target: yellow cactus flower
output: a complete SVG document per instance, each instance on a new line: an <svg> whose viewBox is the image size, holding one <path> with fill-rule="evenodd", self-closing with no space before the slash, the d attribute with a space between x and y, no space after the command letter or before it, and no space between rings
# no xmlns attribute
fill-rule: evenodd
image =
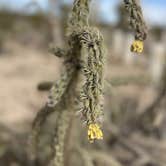
<svg viewBox="0 0 166 166"><path fill-rule="evenodd" d="M143 41L137 40L136 40L132 43L131 47L131 51L134 52L138 53L142 53L142 52L144 48L144 46Z"/></svg>
<svg viewBox="0 0 166 166"><path fill-rule="evenodd" d="M99 125L95 123L91 123L90 125L89 123L88 130L88 140L92 143L93 143L95 139L103 139L103 135L102 130L101 130Z"/></svg>

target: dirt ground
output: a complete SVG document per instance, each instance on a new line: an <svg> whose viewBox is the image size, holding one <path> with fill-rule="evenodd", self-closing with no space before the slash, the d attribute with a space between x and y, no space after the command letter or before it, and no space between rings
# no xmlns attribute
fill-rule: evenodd
<svg viewBox="0 0 166 166"><path fill-rule="evenodd" d="M46 100L47 94L45 93L38 92L37 87L38 83L42 81L51 81L57 79L60 68L60 63L57 58L50 54L45 52L28 47L22 45L13 41L11 41L6 43L6 46L3 52L0 56L0 102L0 122L13 130L25 130L25 127L30 128L30 125L36 113L42 106Z"/></svg>

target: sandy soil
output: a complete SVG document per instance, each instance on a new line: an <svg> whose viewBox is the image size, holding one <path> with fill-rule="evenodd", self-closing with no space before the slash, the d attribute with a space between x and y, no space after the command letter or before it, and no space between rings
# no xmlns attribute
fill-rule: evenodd
<svg viewBox="0 0 166 166"><path fill-rule="evenodd" d="M54 80L57 78L60 68L60 64L57 58L48 53L43 53L42 51L33 49L34 48L29 48L18 43L11 42L7 44L6 51L0 55L0 61L0 116L0 123L6 125L12 129L21 130L25 129L25 125L29 126L36 113L43 104L46 99L46 93L42 93L37 91L37 84L41 81L46 80Z"/></svg>

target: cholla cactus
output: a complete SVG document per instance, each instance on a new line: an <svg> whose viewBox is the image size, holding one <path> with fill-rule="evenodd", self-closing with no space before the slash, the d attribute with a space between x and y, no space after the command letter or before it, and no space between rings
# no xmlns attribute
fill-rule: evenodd
<svg viewBox="0 0 166 166"><path fill-rule="evenodd" d="M60 80L55 83L50 91L49 97L45 107L41 112L39 112L34 122L33 138L35 144L38 144L40 132L43 124L45 123L47 116L53 112L57 113L58 121L55 128L55 133L53 141L54 163L55 166L62 166L64 159L64 154L65 138L68 127L69 122L74 111L74 101L77 97L78 101L77 104L82 117L86 123L87 127L87 136L90 142L93 142L98 139L103 139L103 135L100 122L103 115L103 84L104 80L103 76L104 64L105 50L104 45L103 38L99 31L95 27L90 27L88 21L90 0L75 0L74 3L72 13L68 23L67 37L68 39L68 49L64 50L59 48L52 48L51 50L55 55L64 59L64 70L61 76ZM138 12L130 17L135 20L133 21L139 22L137 26L133 28L136 30L136 40L137 40L141 41L145 39L145 34L144 30L139 26L140 20L142 24L143 23ZM135 1L125 1L126 7L131 13L135 12ZM137 41L133 45L133 51L138 52L142 52L142 45ZM81 87L79 91L77 86Z"/></svg>
<svg viewBox="0 0 166 166"><path fill-rule="evenodd" d="M83 79L80 84L82 85L82 89L79 93L80 99L78 104L80 108L78 111L80 111L83 117L86 122L88 129L88 137L91 143L96 139L102 139L103 135L99 125L99 122L102 116L103 112L103 76L104 56L105 52L104 49L103 38L99 31L95 28L90 27L88 23L89 9L89 2L91 1L85 0L76 0L74 2L73 11L71 17L69 21L68 32L68 37L69 51L64 51L60 49L53 49L54 54L60 57L66 58L64 62L66 67L66 71L62 74L61 78L51 89L47 104L48 107L54 107L61 101L64 94L69 85L70 85L74 70L79 71L79 74Z"/></svg>
<svg viewBox="0 0 166 166"><path fill-rule="evenodd" d="M97 29L91 28L85 28L87 29L83 29L83 33L81 33L80 38L80 39L82 46L81 52L82 60L82 72L84 77L83 78L83 84L81 89L80 100L81 110L82 116L84 120L88 126L88 133L89 139L92 143L94 139L102 139L102 132L100 130L99 124L103 114L103 74L104 56L105 52L104 51L103 40L101 35ZM96 131L98 130L99 132Z"/></svg>
<svg viewBox="0 0 166 166"><path fill-rule="evenodd" d="M52 147L53 155L55 156L53 160L54 165L58 166L62 166L64 162L64 156L63 154L65 142L66 134L66 130L68 129L69 125L70 118L67 117L70 117L70 112L67 110L63 110L58 117L57 123L55 129L55 133L54 138L52 143Z"/></svg>
<svg viewBox="0 0 166 166"><path fill-rule="evenodd" d="M142 53L144 46L143 41L146 39L147 35L147 28L143 18L143 16L141 8L138 2L140 0L124 0L125 6L126 9L130 16L130 24L135 33L135 40L131 46L131 51L134 52L138 53Z"/></svg>

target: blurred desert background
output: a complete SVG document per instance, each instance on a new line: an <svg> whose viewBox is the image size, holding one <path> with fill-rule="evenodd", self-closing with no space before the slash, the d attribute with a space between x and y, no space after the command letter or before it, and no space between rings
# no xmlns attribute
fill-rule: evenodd
<svg viewBox="0 0 166 166"><path fill-rule="evenodd" d="M166 23L165 19L166 15L166 2L162 0L155 1L141 0L142 9L149 29L148 37L145 43L145 49L142 55L137 55L130 52L130 46L134 38L131 30L127 22L128 18L125 13L122 1L116 0L93 0L91 14L91 24L99 28L104 36L107 49L105 76L106 80L105 91L105 111L103 128L104 130L104 140L93 144L89 144L85 135L85 131L78 116L73 124L76 126L73 135L74 142L70 153L68 166L91 166L88 161L91 159L94 166L166 166ZM61 46L65 44L65 33L67 21L73 0L64 1L60 0L0 0L0 166L47 166L47 155L42 154L37 163L32 163L27 153L28 141L35 116L45 103L48 95L48 89L47 84L58 79L62 66L62 61L50 53L48 49L51 43L57 46ZM92 159L88 158L91 153ZM45 82L45 87L42 82Z"/></svg>

